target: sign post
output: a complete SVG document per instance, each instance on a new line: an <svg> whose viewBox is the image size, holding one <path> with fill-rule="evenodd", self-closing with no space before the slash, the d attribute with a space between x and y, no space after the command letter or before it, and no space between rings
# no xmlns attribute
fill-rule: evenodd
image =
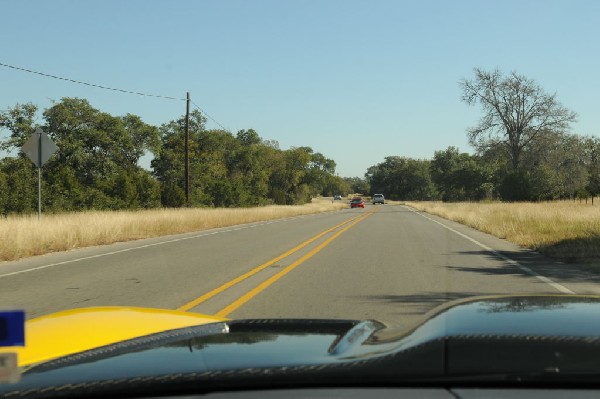
<svg viewBox="0 0 600 399"><path fill-rule="evenodd" d="M41 212L41 168L58 149L55 143L38 127L35 132L22 147L23 151L31 161L35 164L38 169L38 219L40 218Z"/></svg>

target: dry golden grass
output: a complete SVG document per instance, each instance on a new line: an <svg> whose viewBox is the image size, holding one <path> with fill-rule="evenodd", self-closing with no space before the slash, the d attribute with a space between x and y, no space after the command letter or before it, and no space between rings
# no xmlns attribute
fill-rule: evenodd
<svg viewBox="0 0 600 399"><path fill-rule="evenodd" d="M431 202L406 202L405 204L420 210L473 227L479 230L507 240L521 246L537 250L550 256L569 262L576 262L592 264L600 264L600 206L571 201L558 201L541 203L453 203Z"/></svg>
<svg viewBox="0 0 600 399"><path fill-rule="evenodd" d="M37 219L37 215L25 216L11 216L0 220L0 261L16 260L26 257L71 249L160 236L208 229L330 211L346 208L347 204L324 199L313 199L312 203L301 206L271 206L252 208L222 208L166 209L135 211L95 211L64 214L42 215L41 221Z"/></svg>

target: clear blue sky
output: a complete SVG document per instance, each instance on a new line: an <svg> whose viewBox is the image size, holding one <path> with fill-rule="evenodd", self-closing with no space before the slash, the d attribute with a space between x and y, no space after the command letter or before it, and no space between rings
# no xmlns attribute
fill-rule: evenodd
<svg viewBox="0 0 600 399"><path fill-rule="evenodd" d="M0 26L0 62L52 74L118 88L184 98L188 90L194 102L233 133L240 129L254 128L264 139L277 140L282 148L306 145L336 161L340 176L362 176L368 167L382 161L388 154L430 159L436 151L452 145L471 153L464 129L477 123L480 112L460 102L459 79L472 77L473 68L513 70L534 79L549 92L556 92L562 104L580 114L572 132L585 135L600 135L600 1L590 0L447 1L261 0L168 1L134 0L62 1L0 0L2 19ZM63 97L86 97L94 107L115 115L138 114L147 122L158 125L183 115L186 103L122 94L46 78L0 67L0 109L31 101L44 109ZM219 127L210 121L208 128Z"/></svg>

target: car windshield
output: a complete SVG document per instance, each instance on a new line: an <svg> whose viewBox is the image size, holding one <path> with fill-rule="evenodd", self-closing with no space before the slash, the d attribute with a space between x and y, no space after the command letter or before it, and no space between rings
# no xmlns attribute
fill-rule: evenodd
<svg viewBox="0 0 600 399"><path fill-rule="evenodd" d="M27 323L63 311L86 310L90 323L110 326L125 318L102 316L89 309L157 309L211 317L203 320L288 319L373 320L401 335L415 330L440 309L480 296L525 295L600 295L600 116L598 105L600 58L600 2L593 0L321 1L217 0L2 1L0 83L0 308L24 311ZM77 334L61 354L97 347L94 334L64 327L64 335ZM117 341L176 327L151 323L153 330L137 329L123 321ZM52 354L55 343L44 343Z"/></svg>

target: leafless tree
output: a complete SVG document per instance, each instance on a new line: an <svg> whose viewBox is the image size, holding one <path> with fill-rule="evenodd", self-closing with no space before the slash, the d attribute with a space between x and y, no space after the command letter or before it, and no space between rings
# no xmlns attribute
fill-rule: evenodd
<svg viewBox="0 0 600 399"><path fill-rule="evenodd" d="M576 121L577 114L562 106L556 99L556 94L546 94L543 89L532 80L513 71L507 77L503 77L499 70L487 72L475 67L475 78L471 80L464 79L459 83L462 90L462 100L470 105L479 104L483 107L484 114L477 126L468 129L468 135L470 143L477 148L481 149L499 145L506 150L514 170L520 166L521 155L524 149L533 144L537 137L545 132L561 132L568 129L570 123Z"/></svg>

